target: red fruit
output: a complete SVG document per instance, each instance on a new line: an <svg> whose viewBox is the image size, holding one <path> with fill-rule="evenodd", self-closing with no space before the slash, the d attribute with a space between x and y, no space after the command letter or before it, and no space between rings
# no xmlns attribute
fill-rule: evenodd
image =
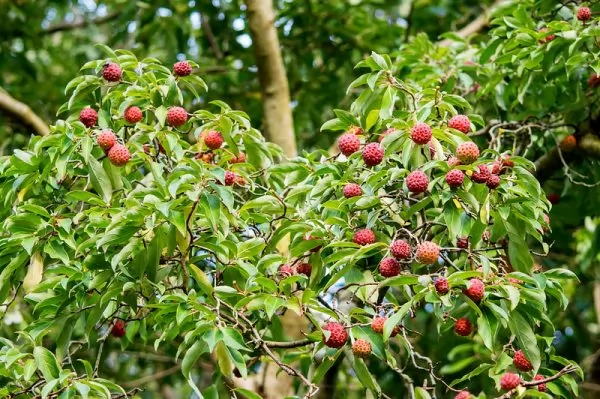
<svg viewBox="0 0 600 399"><path fill-rule="evenodd" d="M526 358L522 351L518 350L514 352L513 361L513 362L516 368L521 371L528 372L534 369L533 368L533 367L529 360Z"/></svg>
<svg viewBox="0 0 600 399"><path fill-rule="evenodd" d="M500 174L500 173L502 169L502 162L497 160L490 165L488 165L488 169L489 168L491 173L496 175Z"/></svg>
<svg viewBox="0 0 600 399"><path fill-rule="evenodd" d="M470 392L468 391L462 391L458 392L454 399L468 399L472 398L472 396Z"/></svg>
<svg viewBox="0 0 600 399"><path fill-rule="evenodd" d="M546 392L547 388L546 384L544 383L537 385L538 389L538 391L542 392ZM538 374L534 377L534 381L538 381L543 380L546 378L543 376Z"/></svg>
<svg viewBox="0 0 600 399"><path fill-rule="evenodd" d="M461 336L467 336L471 334L472 330L472 325L469 319L465 318L460 318L456 320L454 328L455 333Z"/></svg>
<svg viewBox="0 0 600 399"><path fill-rule="evenodd" d="M422 145L429 143L432 137L432 131L431 127L427 124L422 122L417 122L410 132L411 138L416 144Z"/></svg>
<svg viewBox="0 0 600 399"><path fill-rule="evenodd" d="M307 263L300 263L296 268L298 274L304 274L309 277L310 277L312 271L312 267L311 264Z"/></svg>
<svg viewBox="0 0 600 399"><path fill-rule="evenodd" d="M463 249L467 249L468 247L469 241L469 237L458 237L457 240L457 247Z"/></svg>
<svg viewBox="0 0 600 399"><path fill-rule="evenodd" d="M482 184L483 183L487 183L487 181L491 174L489 169L487 165L483 164L484 165L478 165L471 176L471 178L474 182Z"/></svg>
<svg viewBox="0 0 600 399"><path fill-rule="evenodd" d="M349 183L344 186L343 191L343 196L346 198L350 198L358 196L361 196L363 193L361 186L355 183Z"/></svg>
<svg viewBox="0 0 600 399"><path fill-rule="evenodd" d="M446 179L445 177L447 183L450 187L454 188L458 187L462 185L464 181L464 175L463 171L456 169L452 169L454 170L450 170L446 175Z"/></svg>
<svg viewBox="0 0 600 399"><path fill-rule="evenodd" d="M447 279L442 277L438 277L440 278L437 278L434 284L434 286L438 294L443 295L447 294L449 291L449 285Z"/></svg>
<svg viewBox="0 0 600 399"><path fill-rule="evenodd" d="M400 259L406 259L410 258L411 254L411 247L406 241L402 240L394 240L390 245L390 252L395 258Z"/></svg>
<svg viewBox="0 0 600 399"><path fill-rule="evenodd" d="M188 115L185 109L181 107L176 106L168 109L167 115L167 120L168 124L174 127L179 127L185 124L188 119Z"/></svg>
<svg viewBox="0 0 600 399"><path fill-rule="evenodd" d="M369 342L363 339L358 339L353 343L352 348L352 352L353 352L355 356L362 358L368 358L370 355L372 350L371 345Z"/></svg>
<svg viewBox="0 0 600 399"><path fill-rule="evenodd" d="M384 277L388 278L389 277L393 277L397 276L400 272L400 263L394 258L389 257L383 259L380 263L379 268L380 274Z"/></svg>
<svg viewBox="0 0 600 399"><path fill-rule="evenodd" d="M335 322L328 322L322 329L322 330L331 332L328 339L325 338L325 334L323 337L323 341L326 346L333 348L339 348L343 346L346 342L348 338L348 334L342 324Z"/></svg>
<svg viewBox="0 0 600 399"><path fill-rule="evenodd" d="M143 114L140 108L136 106L130 106L125 110L124 114L124 118L127 123L132 124L133 124L137 123L142 120L143 116Z"/></svg>
<svg viewBox="0 0 600 399"><path fill-rule="evenodd" d="M559 203L560 199L560 195L556 193L552 193L547 195L547 198L551 204L555 205Z"/></svg>
<svg viewBox="0 0 600 399"><path fill-rule="evenodd" d="M280 266L278 272L281 276L286 277L287 277L291 276L295 274L293 267L288 264L284 264Z"/></svg>
<svg viewBox="0 0 600 399"><path fill-rule="evenodd" d="M469 118L465 115L455 115L449 120L448 125L449 127L460 131L466 134L467 133L471 130L471 127Z"/></svg>
<svg viewBox="0 0 600 399"><path fill-rule="evenodd" d="M500 382L501 388L508 391L516 388L520 385L521 381L521 379L519 375L514 373L507 372L501 377Z"/></svg>
<svg viewBox="0 0 600 399"><path fill-rule="evenodd" d="M474 162L479 158L480 152L478 146L473 142L464 142L459 145L456 150L456 156L462 164L470 164Z"/></svg>
<svg viewBox="0 0 600 399"><path fill-rule="evenodd" d="M384 326L385 322L387 321L387 317L380 316L376 316L373 320L371 324L371 327L374 332L379 334L383 334ZM396 336L399 332L400 330L399 326L395 326L392 331L392 332L390 336L392 337Z"/></svg>
<svg viewBox="0 0 600 399"><path fill-rule="evenodd" d="M365 228L366 229L361 229L356 231L354 234L353 238L353 242L359 245L364 246L366 245L375 243L376 239L375 235L371 229Z"/></svg>
<svg viewBox="0 0 600 399"><path fill-rule="evenodd" d="M409 191L413 193L421 193L426 191L429 183L429 180L426 174L423 171L417 170L410 173L406 178L406 184Z"/></svg>
<svg viewBox="0 0 600 399"><path fill-rule="evenodd" d="M98 116L97 111L89 107L85 107L87 108L82 109L80 113L79 118L80 122L84 124L86 127L90 128L96 125L98 118Z"/></svg>
<svg viewBox="0 0 600 399"><path fill-rule="evenodd" d="M359 135L363 134L363 130L361 127L352 125L349 129L348 129L346 133L352 134Z"/></svg>
<svg viewBox="0 0 600 399"><path fill-rule="evenodd" d="M345 155L345 156L349 156L360 149L360 140L355 134L346 133L339 137L338 143L338 147L341 153Z"/></svg>
<svg viewBox="0 0 600 399"><path fill-rule="evenodd" d="M495 174L491 174L488 178L486 183L489 189L496 189L500 184L500 178L499 176Z"/></svg>
<svg viewBox="0 0 600 399"><path fill-rule="evenodd" d="M187 76L191 74L192 72L192 68L190 64L186 61L178 61L180 62L176 62L173 66L173 71L174 75L179 76Z"/></svg>
<svg viewBox="0 0 600 399"><path fill-rule="evenodd" d="M483 299L485 291L485 284L479 279L475 278L470 280L469 281L466 290L464 290L464 294L476 303L481 301Z"/></svg>
<svg viewBox="0 0 600 399"><path fill-rule="evenodd" d="M568 135L560 142L559 146L562 151L567 152L574 150L577 145L577 140L575 136L573 135Z"/></svg>
<svg viewBox="0 0 600 399"><path fill-rule="evenodd" d="M549 42L555 39L556 36L553 34L551 34L546 36L542 39L538 40L539 43L542 44ZM547 28L543 28L539 30L540 33L544 33L549 32L549 29Z"/></svg>
<svg viewBox="0 0 600 399"><path fill-rule="evenodd" d="M246 154L242 152L240 152L239 155L235 156L232 158L231 158L229 162L233 164L246 162Z"/></svg>
<svg viewBox="0 0 600 399"><path fill-rule="evenodd" d="M577 19L580 21L588 21L591 17L591 12L590 8L586 7L580 7L577 12Z"/></svg>
<svg viewBox="0 0 600 399"><path fill-rule="evenodd" d="M378 142L381 143L385 137L391 133L396 131L398 129L393 128L389 128L387 129L379 135Z"/></svg>
<svg viewBox="0 0 600 399"><path fill-rule="evenodd" d="M106 151L113 147L116 144L117 138L113 131L106 129L108 130L103 130L97 137L97 142L100 147Z"/></svg>
<svg viewBox="0 0 600 399"><path fill-rule="evenodd" d="M505 155L502 160L502 166L505 167L514 167L514 162L511 160L509 155Z"/></svg>
<svg viewBox="0 0 600 399"><path fill-rule="evenodd" d="M226 171L224 177L224 184L227 186L233 186L236 180L237 174L231 171Z"/></svg>
<svg viewBox="0 0 600 399"><path fill-rule="evenodd" d="M124 166L131 159L131 155L128 149L124 145L116 143L118 144L113 145L111 149L109 150L107 155L109 160L113 165L118 166Z"/></svg>
<svg viewBox="0 0 600 399"><path fill-rule="evenodd" d="M593 88L594 88L600 85L600 75L596 74L592 74L589 78L587 84L588 82L588 87Z"/></svg>
<svg viewBox="0 0 600 399"><path fill-rule="evenodd" d="M417 262L423 264L429 265L437 262L439 257L440 247L436 244L429 241L425 241L417 246L416 257Z"/></svg>
<svg viewBox="0 0 600 399"><path fill-rule="evenodd" d="M113 82L117 82L121 80L122 76L122 71L118 64L113 63L109 63L103 66L102 73L103 77L106 81Z"/></svg>
<svg viewBox="0 0 600 399"><path fill-rule="evenodd" d="M452 168L456 166L461 165L461 163L459 159L455 156L451 156L448 160L447 163L450 168Z"/></svg>
<svg viewBox="0 0 600 399"><path fill-rule="evenodd" d="M384 157L384 152L381 146L377 143L368 143L364 148L362 153L362 157L366 165L371 167L377 165L381 163Z"/></svg>
<svg viewBox="0 0 600 399"><path fill-rule="evenodd" d="M125 336L126 334L126 326L123 320L116 320L111 330L111 335L117 338L121 338Z"/></svg>
<svg viewBox="0 0 600 399"><path fill-rule="evenodd" d="M221 147L224 141L222 136L220 132L213 130L207 132L204 138L204 142L208 148L215 150Z"/></svg>

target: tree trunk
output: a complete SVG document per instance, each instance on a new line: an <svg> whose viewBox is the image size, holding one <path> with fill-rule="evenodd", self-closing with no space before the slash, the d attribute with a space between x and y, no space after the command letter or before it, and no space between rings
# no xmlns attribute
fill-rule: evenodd
<svg viewBox="0 0 600 399"><path fill-rule="evenodd" d="M287 157L293 157L297 154L295 139L289 89L276 29L274 25L275 17L272 0L246 0L248 20L258 72L261 89L263 104L265 135L268 140L282 147Z"/></svg>

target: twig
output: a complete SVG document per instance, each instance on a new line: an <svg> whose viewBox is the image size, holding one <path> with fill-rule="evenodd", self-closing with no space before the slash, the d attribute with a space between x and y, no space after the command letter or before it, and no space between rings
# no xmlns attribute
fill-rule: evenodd
<svg viewBox="0 0 600 399"><path fill-rule="evenodd" d="M85 27L89 25L100 25L108 22L118 17L122 13L118 12L115 12L99 18L93 19L85 19L72 23L58 23L48 28L43 31L44 34L52 34L63 31L76 29Z"/></svg>
<svg viewBox="0 0 600 399"><path fill-rule="evenodd" d="M36 134L44 136L50 133L49 126L36 114L32 111L28 105L17 100L0 87L0 110L3 110L20 120L25 124L32 127L35 130Z"/></svg>
<svg viewBox="0 0 600 399"><path fill-rule="evenodd" d="M562 376L573 372L577 370L576 366L568 365L554 375L544 379L531 381L522 382L520 386L527 387L532 387L551 382L558 379ZM507 399L511 398L511 396L517 392L517 389L514 389L494 399Z"/></svg>

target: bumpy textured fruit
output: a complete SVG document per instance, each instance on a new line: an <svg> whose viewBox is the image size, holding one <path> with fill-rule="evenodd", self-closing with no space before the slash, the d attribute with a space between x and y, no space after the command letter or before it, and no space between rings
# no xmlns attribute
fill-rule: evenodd
<svg viewBox="0 0 600 399"><path fill-rule="evenodd" d="M455 333L461 336L467 336L471 334L472 330L472 325L469 319L465 318L460 318L456 320L454 328Z"/></svg>
<svg viewBox="0 0 600 399"><path fill-rule="evenodd" d="M440 248L437 244L429 241L425 241L417 246L416 257L417 262L423 264L429 265L437 262L439 256Z"/></svg>
<svg viewBox="0 0 600 399"><path fill-rule="evenodd" d="M473 142L465 142L458 145L455 154L461 163L466 164L470 164L474 162L479 158L480 152L478 146Z"/></svg>
<svg viewBox="0 0 600 399"><path fill-rule="evenodd" d="M278 272L281 276L286 277L287 277L291 276L295 274L294 270L292 266L288 264L284 264L280 266Z"/></svg>
<svg viewBox="0 0 600 399"><path fill-rule="evenodd" d="M452 169L446 174L446 178L445 179L447 183L449 186L454 188L458 187L462 185L464 181L464 172L460 170L456 169Z"/></svg>
<svg viewBox="0 0 600 399"><path fill-rule="evenodd" d="M448 160L447 162L448 166L452 168L456 166L461 165L461 163L459 159L455 156L451 156Z"/></svg>
<svg viewBox="0 0 600 399"><path fill-rule="evenodd" d="M136 106L131 106L126 109L124 113L124 120L130 124L134 124L137 123L142 120L143 116L143 114L140 108Z"/></svg>
<svg viewBox="0 0 600 399"><path fill-rule="evenodd" d="M343 191L343 196L346 198L353 198L351 197L361 196L363 192L361 186L355 183L349 183L344 186Z"/></svg>
<svg viewBox="0 0 600 399"><path fill-rule="evenodd" d="M469 244L469 237L458 237L457 240L457 247L463 249L467 249Z"/></svg>
<svg viewBox="0 0 600 399"><path fill-rule="evenodd" d="M483 299L485 291L485 287L484 282L479 279L475 278L468 281L467 287L464 291L464 294L476 303L481 301Z"/></svg>
<svg viewBox="0 0 600 399"><path fill-rule="evenodd" d="M366 245L375 243L376 239L374 232L370 229L366 228L365 229L361 229L356 231L354 234L353 238L353 242L359 245L364 246Z"/></svg>
<svg viewBox="0 0 600 399"><path fill-rule="evenodd" d="M560 194L555 193L551 193L547 195L547 198L550 203L554 205L558 204L560 201Z"/></svg>
<svg viewBox="0 0 600 399"><path fill-rule="evenodd" d="M473 172L471 176L472 181L482 184L487 182L488 179L491 174L489 169L487 165L483 164L482 165L478 165Z"/></svg>
<svg viewBox="0 0 600 399"><path fill-rule="evenodd" d="M546 392L547 391L547 387L545 383L544 383L537 385L538 391L542 392ZM534 381L538 381L543 380L546 378L543 376L538 374L534 377Z"/></svg>
<svg viewBox="0 0 600 399"><path fill-rule="evenodd" d="M518 370L526 372L533 370L533 367L529 360L526 358L522 351L518 350L514 353L513 359L513 363Z"/></svg>
<svg viewBox="0 0 600 399"><path fill-rule="evenodd" d="M352 351L355 356L362 358L368 358L370 355L372 350L371 345L367 340L362 339L358 339L353 343L352 347Z"/></svg>
<svg viewBox="0 0 600 399"><path fill-rule="evenodd" d="M168 109L167 115L167 121L169 125L175 127L179 127L185 124L188 119L188 115L185 109L181 107L176 106Z"/></svg>
<svg viewBox="0 0 600 399"><path fill-rule="evenodd" d="M387 320L387 317L380 316L376 316L373 320L371 324L371 327L374 332L379 334L383 334L384 329L384 325ZM400 330L399 326L395 326L392 331L393 332L389 335L392 337L396 336L400 331Z"/></svg>
<svg viewBox="0 0 600 399"><path fill-rule="evenodd" d="M309 277L310 277L312 271L312 267L311 264L307 263L301 263L297 265L296 269L298 274L304 274Z"/></svg>
<svg viewBox="0 0 600 399"><path fill-rule="evenodd" d="M591 17L591 12L590 8L586 7L580 7L577 12L577 19L580 21L588 21Z"/></svg>
<svg viewBox="0 0 600 399"><path fill-rule="evenodd" d="M400 272L400 263L396 259L389 257L382 259L379 265L379 271L382 276L387 278L389 277L393 277L397 276Z"/></svg>
<svg viewBox="0 0 600 399"><path fill-rule="evenodd" d="M443 277L440 277L435 280L434 286L438 294L443 295L447 294L449 291L449 285L447 279Z"/></svg>
<svg viewBox="0 0 600 399"><path fill-rule="evenodd" d="M514 162L511 160L509 155L504 155L502 159L502 166L505 167L514 167Z"/></svg>
<svg viewBox="0 0 600 399"><path fill-rule="evenodd" d="M126 327L125 322L121 320L117 320L114 324L111 330L111 335L117 338L121 338L125 336L126 334Z"/></svg>
<svg viewBox="0 0 600 399"><path fill-rule="evenodd" d="M577 145L577 140L575 136L573 135L568 135L560 142L559 146L562 151L567 152L574 150Z"/></svg>
<svg viewBox="0 0 600 399"><path fill-rule="evenodd" d="M458 392L454 399L470 399L473 397L469 391L462 391Z"/></svg>
<svg viewBox="0 0 600 399"><path fill-rule="evenodd" d="M404 240L394 240L390 245L390 251L391 255L398 259L406 259L410 258L411 254L411 248L409 244Z"/></svg>
<svg viewBox="0 0 600 399"><path fill-rule="evenodd" d="M97 142L100 147L106 151L113 147L116 144L117 138L113 131L108 129L106 129L101 132L97 137Z"/></svg>
<svg viewBox="0 0 600 399"><path fill-rule="evenodd" d="M455 115L449 120L448 125L449 127L460 131L466 134L467 133L471 130L471 127L469 118L465 115Z"/></svg>
<svg viewBox="0 0 600 399"><path fill-rule="evenodd" d="M117 82L121 80L122 76L122 70L119 65L118 65L114 63L108 63L103 67L102 72L103 77L106 81L113 82Z"/></svg>
<svg viewBox="0 0 600 399"><path fill-rule="evenodd" d="M330 335L328 339L325 338L325 334L323 337L323 341L326 346L333 348L339 348L343 346L346 342L348 338L348 334L342 324L335 322L330 322L321 328L325 331L329 331Z"/></svg>
<svg viewBox="0 0 600 399"><path fill-rule="evenodd" d="M497 175L501 173L502 169L502 162L498 160L496 160L490 165L488 165L489 167L490 172Z"/></svg>
<svg viewBox="0 0 600 399"><path fill-rule="evenodd" d="M238 155L231 158L229 162L233 164L246 162L246 154L242 152L241 151Z"/></svg>
<svg viewBox="0 0 600 399"><path fill-rule="evenodd" d="M431 127L427 124L422 122L417 122L414 126L410 131L410 135L412 140L417 144L421 145L429 143L432 137L432 131Z"/></svg>
<svg viewBox="0 0 600 399"><path fill-rule="evenodd" d="M393 132L394 132L398 129L392 128L388 128L379 135L378 142L381 143L385 137Z"/></svg>
<svg viewBox="0 0 600 399"><path fill-rule="evenodd" d="M340 151L343 155L348 156L359 150L360 146L360 140L356 135L348 133L344 133L338 140L338 147Z"/></svg>
<svg viewBox="0 0 600 399"><path fill-rule="evenodd" d="M192 68L190 64L186 61L179 61L173 65L173 73L177 76L187 76L191 74L192 72Z"/></svg>
<svg viewBox="0 0 600 399"><path fill-rule="evenodd" d="M514 373L507 372L501 377L500 382L501 388L508 391L514 389L520 385L521 381L521 379L519 375Z"/></svg>
<svg viewBox="0 0 600 399"><path fill-rule="evenodd" d="M113 165L118 166L124 166L131 159L131 155L128 149L124 145L116 143L109 151L107 155L109 160Z"/></svg>
<svg viewBox="0 0 600 399"><path fill-rule="evenodd" d="M224 179L224 183L226 186L230 186L234 185L236 180L237 174L231 171L225 171Z"/></svg>
<svg viewBox="0 0 600 399"><path fill-rule="evenodd" d="M491 189L496 189L500 184L500 178L499 176L495 174L491 174L490 176L489 174L487 181L486 180L486 185Z"/></svg>
<svg viewBox="0 0 600 399"><path fill-rule="evenodd" d="M377 165L381 163L384 157L384 152L381 146L377 143L368 143L364 148L362 153L362 157L366 165L371 167Z"/></svg>
<svg viewBox="0 0 600 399"><path fill-rule="evenodd" d="M89 107L85 107L87 108L82 109L80 113L79 118L80 122L84 124L88 128L92 127L96 125L98 118L98 116L97 111Z"/></svg>
<svg viewBox="0 0 600 399"><path fill-rule="evenodd" d="M221 133L217 131L213 130L207 132L204 138L204 142L207 147L214 150L219 148L222 146L223 142L223 138Z"/></svg>
<svg viewBox="0 0 600 399"><path fill-rule="evenodd" d="M406 178L406 184L409 191L413 193L421 193L426 191L429 183L429 180L426 174L423 171L417 170L410 173Z"/></svg>

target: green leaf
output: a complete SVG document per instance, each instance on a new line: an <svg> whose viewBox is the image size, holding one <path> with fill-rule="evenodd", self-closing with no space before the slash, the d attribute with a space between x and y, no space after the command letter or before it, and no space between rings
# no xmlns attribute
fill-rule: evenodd
<svg viewBox="0 0 600 399"><path fill-rule="evenodd" d="M535 334L529 321L518 311L512 313L508 323L511 332L516 338L520 348L528 359L532 364L536 373L539 368L541 363L541 357Z"/></svg>
<svg viewBox="0 0 600 399"><path fill-rule="evenodd" d="M234 391L241 394L242 395L248 399L263 399L262 397L254 392L247 389L241 388L236 388Z"/></svg>
<svg viewBox="0 0 600 399"><path fill-rule="evenodd" d="M106 172L101 165L95 158L91 157L89 159L89 167L90 165L89 173L90 181L95 191L103 197L105 202L109 203L112 197L112 187L111 182Z"/></svg>
<svg viewBox="0 0 600 399"><path fill-rule="evenodd" d="M242 242L238 244L238 250L237 259L249 259L254 257L261 253L261 251L265 248L266 244L262 238L254 238Z"/></svg>
<svg viewBox="0 0 600 399"><path fill-rule="evenodd" d="M43 347L35 347L33 353L34 358L36 362L37 367L40 371L46 381L50 381L59 378L60 373L61 369L53 353Z"/></svg>
<svg viewBox="0 0 600 399"><path fill-rule="evenodd" d="M359 380L363 386L373 392L376 397L379 397L378 393L382 390L379 386L371 373L370 373L363 360L355 356L354 363L354 370Z"/></svg>
<svg viewBox="0 0 600 399"><path fill-rule="evenodd" d="M477 334L481 337L483 341L485 346L491 351L493 351L493 334L491 329L490 322L488 318L489 316L486 311L482 311L482 316L478 317L477 322L477 328L478 326Z"/></svg>
<svg viewBox="0 0 600 399"><path fill-rule="evenodd" d="M182 361L182 372L184 375L189 377L192 370L201 354L205 352L208 348L204 341L198 339L188 350L185 355Z"/></svg>

